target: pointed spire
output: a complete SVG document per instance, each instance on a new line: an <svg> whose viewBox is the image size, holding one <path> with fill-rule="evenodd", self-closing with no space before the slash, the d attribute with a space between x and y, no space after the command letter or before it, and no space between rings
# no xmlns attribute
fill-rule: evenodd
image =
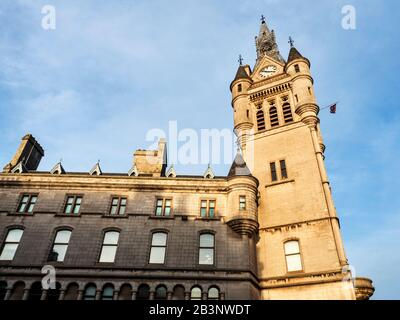
<svg viewBox="0 0 400 320"><path fill-rule="evenodd" d="M139 173L137 168L136 165L133 165L131 169L128 172L128 176L135 176L135 177L139 176Z"/></svg>
<svg viewBox="0 0 400 320"><path fill-rule="evenodd" d="M208 167L203 176L206 179L214 179L215 175L212 169L210 164L209 163Z"/></svg>
<svg viewBox="0 0 400 320"><path fill-rule="evenodd" d="M288 63L294 60L299 59L304 59L308 60L304 57L303 57L301 53L293 46L292 46L290 50L287 63Z"/></svg>
<svg viewBox="0 0 400 320"><path fill-rule="evenodd" d="M99 159L98 161L90 171L89 174L92 175L102 175L102 170L101 170L99 162L100 162Z"/></svg>
<svg viewBox="0 0 400 320"><path fill-rule="evenodd" d="M51 169L50 173L53 174L65 174L65 171L61 163L61 159L60 162L59 162Z"/></svg>
<svg viewBox="0 0 400 320"><path fill-rule="evenodd" d="M261 59L264 56L268 56L278 61L283 63L285 62L279 51L276 41L274 30L270 31L265 21L265 17L262 15L260 28L259 35L255 37L257 54L257 60Z"/></svg>
<svg viewBox="0 0 400 320"><path fill-rule="evenodd" d="M174 168L174 167L173 163L170 168L168 170L166 174L166 177L170 177L175 178L177 176L176 172Z"/></svg>
<svg viewBox="0 0 400 320"><path fill-rule="evenodd" d="M251 172L247 166L247 165L244 160L242 154L239 152L238 152L233 162L228 174L228 177L239 176L250 176L252 175Z"/></svg>
<svg viewBox="0 0 400 320"><path fill-rule="evenodd" d="M235 81L241 79L247 79L252 80L246 71L246 66L240 65L238 69L235 77L233 81Z"/></svg>

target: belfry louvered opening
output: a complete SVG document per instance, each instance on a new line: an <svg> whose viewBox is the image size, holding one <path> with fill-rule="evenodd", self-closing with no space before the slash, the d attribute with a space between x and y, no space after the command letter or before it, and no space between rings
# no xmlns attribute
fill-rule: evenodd
<svg viewBox="0 0 400 320"><path fill-rule="evenodd" d="M263 110L259 110L256 115L257 117L257 126L259 131L265 130L266 126L265 128L265 121L264 114Z"/></svg>
<svg viewBox="0 0 400 320"><path fill-rule="evenodd" d="M293 122L293 116L290 104L287 103L283 105L283 109L284 122L287 123Z"/></svg>
<svg viewBox="0 0 400 320"><path fill-rule="evenodd" d="M279 121L278 117L277 108L274 106L272 106L269 110L270 119L270 123L272 128L275 127L279 126Z"/></svg>

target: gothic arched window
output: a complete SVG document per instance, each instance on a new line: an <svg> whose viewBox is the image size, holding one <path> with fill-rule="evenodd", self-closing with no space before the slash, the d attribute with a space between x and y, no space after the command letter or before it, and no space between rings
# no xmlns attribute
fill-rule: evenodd
<svg viewBox="0 0 400 320"><path fill-rule="evenodd" d="M272 128L278 126L279 126L279 121L278 117L277 108L275 106L271 106L269 110L270 122Z"/></svg>
<svg viewBox="0 0 400 320"><path fill-rule="evenodd" d="M266 130L265 129L265 121L264 114L263 110L259 110L256 115L257 119L257 123L258 131Z"/></svg>
<svg viewBox="0 0 400 320"><path fill-rule="evenodd" d="M285 123L288 123L293 122L293 117L291 108L290 104L286 103L285 103L282 108L283 112L284 120Z"/></svg>

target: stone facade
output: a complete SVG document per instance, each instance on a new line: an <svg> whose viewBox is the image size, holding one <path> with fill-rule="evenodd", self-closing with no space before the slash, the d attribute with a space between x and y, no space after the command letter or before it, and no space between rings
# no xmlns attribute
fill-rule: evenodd
<svg viewBox="0 0 400 320"><path fill-rule="evenodd" d="M44 151L31 135L25 136L16 154L0 176L0 251L15 249L13 258L0 259L0 299L283 299L367 299L374 293L371 281L362 277L353 285L340 233L340 229L324 164L324 149L318 115L319 110L314 93L309 61L292 46L287 63L280 54L273 34L263 20L257 40L257 61L253 69L240 65L235 78L231 85L234 126L242 152L238 154L227 176L215 177L210 168L204 176L178 176L172 168L167 172L166 141L160 141L158 150L139 150L135 152L132 169L126 174L104 174L97 163L89 173L67 173L59 162L50 172L35 171ZM163 263L151 263L154 233L161 233L165 235ZM107 232L119 233L112 262L101 262ZM41 290L42 268L49 265L56 267L56 289ZM63 261L53 255L58 232L62 230L71 232ZM68 205L80 197L79 208L75 214L68 211ZM10 240L10 230L23 230L20 240ZM213 237L214 243L204 246L201 240L203 234ZM201 263L202 252L207 252L208 263Z"/></svg>

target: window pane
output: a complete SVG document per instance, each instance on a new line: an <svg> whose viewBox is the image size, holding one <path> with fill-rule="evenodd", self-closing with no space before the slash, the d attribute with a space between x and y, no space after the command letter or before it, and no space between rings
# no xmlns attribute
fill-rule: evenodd
<svg viewBox="0 0 400 320"><path fill-rule="evenodd" d="M114 288L111 286L107 286L105 287L104 287L102 296L102 300L113 300Z"/></svg>
<svg viewBox="0 0 400 320"><path fill-rule="evenodd" d="M80 209L80 204L76 204L74 208L74 214L78 214Z"/></svg>
<svg viewBox="0 0 400 320"><path fill-rule="evenodd" d="M210 208L209 211L209 217L212 218L215 216L215 209L214 208Z"/></svg>
<svg viewBox="0 0 400 320"><path fill-rule="evenodd" d="M67 200L67 204L73 204L74 197L68 197Z"/></svg>
<svg viewBox="0 0 400 320"><path fill-rule="evenodd" d="M210 209L211 208L215 208L215 201L210 201L209 204Z"/></svg>
<svg viewBox="0 0 400 320"><path fill-rule="evenodd" d="M64 261L66 253L68 247L69 246L65 244L59 245L55 244L53 247L53 252L56 252L58 254L57 257L57 261L61 262Z"/></svg>
<svg viewBox="0 0 400 320"><path fill-rule="evenodd" d="M93 300L95 299L96 291L96 287L94 286L90 286L86 288L84 296L84 300Z"/></svg>
<svg viewBox="0 0 400 320"><path fill-rule="evenodd" d="M19 242L22 236L23 232L23 230L21 229L14 229L9 231L6 240L6 242Z"/></svg>
<svg viewBox="0 0 400 320"><path fill-rule="evenodd" d="M170 207L166 207L165 210L165 215L168 216L170 215L171 209Z"/></svg>
<svg viewBox="0 0 400 320"><path fill-rule="evenodd" d="M72 205L73 204L67 204L66 209L65 207L65 212L66 214L70 214L71 213Z"/></svg>
<svg viewBox="0 0 400 320"><path fill-rule="evenodd" d="M214 250L212 249L200 249L199 256L199 264L204 265L213 265L214 263Z"/></svg>
<svg viewBox="0 0 400 320"><path fill-rule="evenodd" d="M191 300L201 300L201 295L202 293L200 288L196 287L194 288L192 288L191 293Z"/></svg>
<svg viewBox="0 0 400 320"><path fill-rule="evenodd" d="M202 208L206 208L207 206L207 201L206 200L202 200L201 202L201 206Z"/></svg>
<svg viewBox="0 0 400 320"><path fill-rule="evenodd" d="M298 254L294 255L286 256L286 257L288 272L299 271L303 270L302 269L302 266L300 254Z"/></svg>
<svg viewBox="0 0 400 320"><path fill-rule="evenodd" d="M164 263L165 255L165 247L152 247L151 250L149 263L159 264L163 264Z"/></svg>
<svg viewBox="0 0 400 320"><path fill-rule="evenodd" d="M125 213L126 206L125 208L125 206L121 206L119 211L119 215L124 215Z"/></svg>
<svg viewBox="0 0 400 320"><path fill-rule="evenodd" d="M219 299L219 290L216 288L210 288L208 292L208 299L212 299L216 300Z"/></svg>
<svg viewBox="0 0 400 320"><path fill-rule="evenodd" d="M121 206L125 206L127 201L127 199L126 198L122 198L121 201Z"/></svg>
<svg viewBox="0 0 400 320"><path fill-rule="evenodd" d="M28 208L27 212L31 213L32 212L34 207L34 203L31 203Z"/></svg>
<svg viewBox="0 0 400 320"><path fill-rule="evenodd" d="M76 203L77 204L81 204L82 198L83 197L77 197L76 200L75 204Z"/></svg>
<svg viewBox="0 0 400 320"><path fill-rule="evenodd" d="M29 198L29 196L23 196L22 201L21 199L21 203L27 203Z"/></svg>
<svg viewBox="0 0 400 320"><path fill-rule="evenodd" d="M18 212L20 212L20 213L24 212L26 205L25 203L21 203L20 208L19 206Z"/></svg>
<svg viewBox="0 0 400 320"><path fill-rule="evenodd" d="M156 215L160 216L161 214L162 216L162 207L157 207L156 210Z"/></svg>
<svg viewBox="0 0 400 320"><path fill-rule="evenodd" d="M61 243L68 244L69 240L70 240L71 232L70 230L61 230L63 231L58 231L54 242L59 244Z"/></svg>
<svg viewBox="0 0 400 320"><path fill-rule="evenodd" d="M170 201L169 199L165 201L165 205L166 207L170 207L171 205L171 199Z"/></svg>
<svg viewBox="0 0 400 320"><path fill-rule="evenodd" d="M162 199L158 199L157 201L157 205L158 207L162 207L163 203L163 200Z"/></svg>
<svg viewBox="0 0 400 320"><path fill-rule="evenodd" d="M154 233L152 239L152 245L155 246L165 246L166 244L167 238L167 234L165 233Z"/></svg>
<svg viewBox="0 0 400 320"><path fill-rule="evenodd" d="M202 234L200 237L200 247L214 247L214 235L210 234Z"/></svg>
<svg viewBox="0 0 400 320"><path fill-rule="evenodd" d="M115 215L117 210L117 206L114 206L114 204L111 208L111 212L110 213L111 215Z"/></svg>
<svg viewBox="0 0 400 320"><path fill-rule="evenodd" d="M206 217L207 213L206 208L201 208L201 217Z"/></svg>
<svg viewBox="0 0 400 320"><path fill-rule="evenodd" d="M287 255L292 254L296 254L300 252L299 248L299 244L298 241L290 241L285 243L285 254Z"/></svg>
<svg viewBox="0 0 400 320"><path fill-rule="evenodd" d="M112 204L113 206L117 206L118 205L119 199L117 198L113 198L112 200Z"/></svg>
<svg viewBox="0 0 400 320"><path fill-rule="evenodd" d="M3 250L0 256L0 260L13 260L15 253L18 247L18 244L5 244L3 248Z"/></svg>
<svg viewBox="0 0 400 320"><path fill-rule="evenodd" d="M100 257L100 262L114 262L117 248L117 246L103 246Z"/></svg>
<svg viewBox="0 0 400 320"><path fill-rule="evenodd" d="M113 231L108 231L110 232L106 232L105 235L104 239L103 244L114 244L114 245L118 244L119 234L119 232Z"/></svg>
<svg viewBox="0 0 400 320"><path fill-rule="evenodd" d="M167 288L163 286L160 286L156 288L155 299L163 299L161 300L167 299Z"/></svg>

